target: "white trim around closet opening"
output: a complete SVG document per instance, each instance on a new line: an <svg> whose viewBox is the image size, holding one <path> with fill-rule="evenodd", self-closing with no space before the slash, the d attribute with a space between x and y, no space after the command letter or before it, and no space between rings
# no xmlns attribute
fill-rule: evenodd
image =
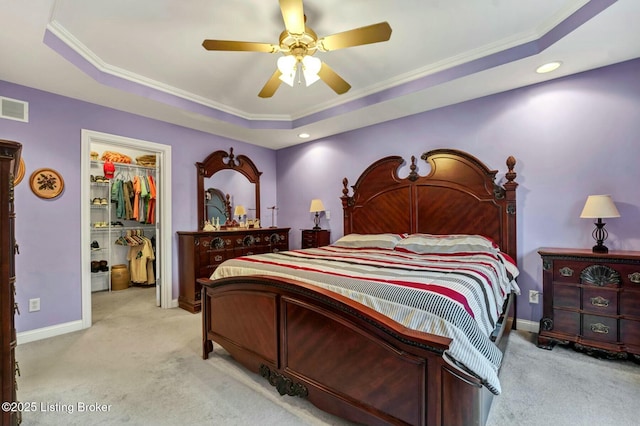
<svg viewBox="0 0 640 426"><path fill-rule="evenodd" d="M90 200L90 148L92 143L106 144L126 148L157 152L157 165L160 171L161 181L157 211L161 229L159 245L160 255L160 261L161 308L171 308L176 306L172 298L172 236L171 197L171 146L147 141L82 129L81 136L81 175L82 179L81 190L81 200ZM89 328L92 324L90 253L86 250L81 250L82 256L82 320L83 328ZM86 202L81 202L81 247L90 247L91 242L90 225L90 204Z"/></svg>

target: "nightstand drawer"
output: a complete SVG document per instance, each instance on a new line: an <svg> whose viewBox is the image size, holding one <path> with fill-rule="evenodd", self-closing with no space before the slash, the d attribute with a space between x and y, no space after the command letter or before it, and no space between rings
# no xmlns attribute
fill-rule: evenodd
<svg viewBox="0 0 640 426"><path fill-rule="evenodd" d="M571 308L580 309L580 288L576 285L573 286L569 285L563 285L559 284L553 287L553 307Z"/></svg>
<svg viewBox="0 0 640 426"><path fill-rule="evenodd" d="M553 281L560 282L579 283L580 279L580 274L583 268L586 266L584 262L578 262L566 260L557 260L553 262Z"/></svg>
<svg viewBox="0 0 640 426"><path fill-rule="evenodd" d="M616 268L620 273L623 285L624 286L631 289L636 289L640 290L640 265L621 265Z"/></svg>
<svg viewBox="0 0 640 426"><path fill-rule="evenodd" d="M630 346L636 346L635 353L640 353L640 327L638 327L638 323L635 321L624 320L624 319L620 321L620 340L623 342L627 342Z"/></svg>
<svg viewBox="0 0 640 426"><path fill-rule="evenodd" d="M620 315L627 317L634 317L640 322L640 292L628 291L623 291L620 296Z"/></svg>
<svg viewBox="0 0 640 426"><path fill-rule="evenodd" d="M606 342L618 342L618 330L617 326L618 322L616 318L596 316L597 315L584 315L583 319L582 336L587 339Z"/></svg>
<svg viewBox="0 0 640 426"><path fill-rule="evenodd" d="M618 291L608 291L602 288L590 287L585 287L582 291L582 309L586 312L598 314L615 315L618 313Z"/></svg>
<svg viewBox="0 0 640 426"><path fill-rule="evenodd" d="M562 310L554 310L554 315L553 326L552 331L554 332L563 333L571 335L578 335L580 332L580 316L579 312L575 312Z"/></svg>

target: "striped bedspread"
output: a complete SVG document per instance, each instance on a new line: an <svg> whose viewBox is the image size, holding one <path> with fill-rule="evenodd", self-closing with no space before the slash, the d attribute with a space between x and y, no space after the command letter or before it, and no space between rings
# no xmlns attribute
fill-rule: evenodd
<svg viewBox="0 0 640 426"><path fill-rule="evenodd" d="M215 270L211 279L242 275L262 274L295 279L336 292L372 308L409 328L451 338L452 342L445 354L445 359L455 365L462 366L480 378L491 392L499 394L501 390L497 374L503 355L490 338L498 320L505 299L512 290L518 292L517 286L505 267L505 258L495 253L414 254L389 249L351 248L327 246L321 248L290 251L242 257L226 261Z"/></svg>

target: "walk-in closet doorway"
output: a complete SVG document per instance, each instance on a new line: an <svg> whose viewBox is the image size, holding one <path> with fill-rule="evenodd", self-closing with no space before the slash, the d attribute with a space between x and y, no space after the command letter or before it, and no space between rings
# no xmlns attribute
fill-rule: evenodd
<svg viewBox="0 0 640 426"><path fill-rule="evenodd" d="M83 129L81 136L81 196L82 290L82 327L87 328L92 326L92 294L96 291L115 291L113 278L119 271L113 269L114 263L124 263L128 266L126 241L136 237L140 240L152 240L154 249L152 276L156 294L156 305L162 308L173 308L172 291L171 166L171 146ZM116 181L129 178L134 175L138 178L147 177L157 190L155 196L154 210L139 211L135 219L121 216L122 212L111 199L116 193ZM112 179L104 182L97 177L103 177L103 153L120 154L131 157L131 163L113 162L115 169ZM136 162L137 157L154 159L155 164L151 166L141 160ZM125 241L124 247L118 248L119 240Z"/></svg>

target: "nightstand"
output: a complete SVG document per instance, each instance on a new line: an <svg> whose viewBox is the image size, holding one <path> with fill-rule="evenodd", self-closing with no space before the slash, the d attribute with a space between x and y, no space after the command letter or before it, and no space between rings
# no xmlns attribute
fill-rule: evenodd
<svg viewBox="0 0 640 426"><path fill-rule="evenodd" d="M611 251L605 254L593 252L587 249L571 249L543 248L538 251L542 259L543 271L543 317L540 322L538 346L549 350L557 343L567 344L572 343L575 349L595 355L613 358L624 358L631 357L640 362L640 251Z"/></svg>
<svg viewBox="0 0 640 426"><path fill-rule="evenodd" d="M323 229L318 230L310 229L302 230L302 242L301 247L302 249L311 248L315 248L331 244L330 243L330 231Z"/></svg>

